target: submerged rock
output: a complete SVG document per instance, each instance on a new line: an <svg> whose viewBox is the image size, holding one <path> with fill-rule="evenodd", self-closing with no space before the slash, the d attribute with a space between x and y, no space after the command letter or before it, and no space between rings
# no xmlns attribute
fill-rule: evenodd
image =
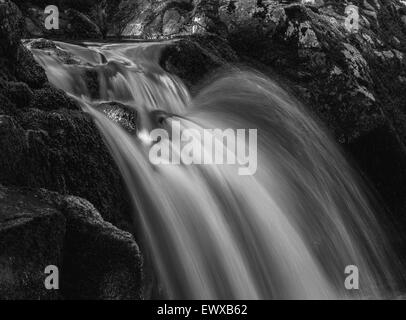
<svg viewBox="0 0 406 320"><path fill-rule="evenodd" d="M56 49L56 44L52 41L47 39L41 38L36 38L38 39L34 39L31 41L29 43L32 49Z"/></svg>
<svg viewBox="0 0 406 320"><path fill-rule="evenodd" d="M130 107L120 103L116 102L108 102L106 103L102 103L97 106L97 109L102 111L110 119L119 124L126 130L130 133L135 133L137 128L136 124L137 122L137 114L136 110Z"/></svg>
<svg viewBox="0 0 406 320"><path fill-rule="evenodd" d="M25 46L31 50L40 50L60 61L61 63L70 65L75 64L84 64L79 58L75 56L71 53L61 48L53 41L47 39L41 38L36 39L26 40L24 43Z"/></svg>

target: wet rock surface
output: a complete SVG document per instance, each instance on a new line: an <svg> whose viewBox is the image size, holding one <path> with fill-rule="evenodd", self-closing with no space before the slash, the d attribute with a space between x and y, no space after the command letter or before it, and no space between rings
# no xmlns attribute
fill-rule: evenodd
<svg viewBox="0 0 406 320"><path fill-rule="evenodd" d="M96 108L106 114L108 118L120 124L125 130L131 134L135 133L137 128L137 115L136 110L130 107L118 102L109 102L105 103L102 103Z"/></svg>

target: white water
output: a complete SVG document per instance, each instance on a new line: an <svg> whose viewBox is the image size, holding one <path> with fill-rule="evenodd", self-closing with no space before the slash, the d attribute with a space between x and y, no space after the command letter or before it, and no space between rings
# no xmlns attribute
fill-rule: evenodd
<svg viewBox="0 0 406 320"><path fill-rule="evenodd" d="M391 286L389 251L373 213L349 166L332 141L295 100L270 79L252 72L234 70L215 79L192 99L181 81L163 71L158 64L160 49L166 44L87 44L87 48L58 42L59 47L80 58L81 65L66 65L41 50L32 50L37 60L44 67L51 82L80 100L85 110L93 116L124 178L133 201L135 220L141 224L146 245L145 251L151 252L156 269L169 297L196 299L249 299L378 298L389 294L382 288ZM183 128L257 128L259 137L258 152L258 170L254 176L239 176L235 166L220 165L170 166L153 166L148 159L149 146L143 142L144 133L159 125L169 129L174 119L181 121ZM96 109L97 103L106 100L121 101L136 109L139 115L138 136L129 134ZM344 286L346 265L358 265L360 276L360 290L348 291ZM84 72L88 69L97 70L100 91L98 98L91 98Z"/></svg>

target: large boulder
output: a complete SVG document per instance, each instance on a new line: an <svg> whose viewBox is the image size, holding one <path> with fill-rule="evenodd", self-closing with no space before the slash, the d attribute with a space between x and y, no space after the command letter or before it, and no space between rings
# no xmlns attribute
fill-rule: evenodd
<svg viewBox="0 0 406 320"><path fill-rule="evenodd" d="M36 109L29 109L16 117L4 115L0 117L0 167L0 182L7 185L12 185L45 188L64 194L71 194L83 197L91 201L100 211L105 219L126 229L130 228L131 220L129 213L130 204L119 172L92 120L89 116L80 111L62 109L49 112Z"/></svg>
<svg viewBox="0 0 406 320"><path fill-rule="evenodd" d="M61 210L65 215L67 223L67 229L64 248L64 255L62 291L66 299L142 299L143 295L142 284L142 258L138 247L131 234L123 231L104 221L101 216L89 202L83 199L75 197L65 197L60 203Z"/></svg>
<svg viewBox="0 0 406 320"><path fill-rule="evenodd" d="M46 276L44 272L46 267L50 265L61 266L62 262L62 251L66 229L64 215L54 207L42 201L34 194L29 191L20 191L6 188L0 185L0 299L57 299L61 297L58 291L45 289L44 281Z"/></svg>
<svg viewBox="0 0 406 320"><path fill-rule="evenodd" d="M119 229L104 221L92 204L81 198L62 195L42 189L26 189L8 188L0 186L0 299L142 299L142 257L132 235ZM59 290L46 289L44 281L47 276L45 268L51 265L58 267L59 273Z"/></svg>

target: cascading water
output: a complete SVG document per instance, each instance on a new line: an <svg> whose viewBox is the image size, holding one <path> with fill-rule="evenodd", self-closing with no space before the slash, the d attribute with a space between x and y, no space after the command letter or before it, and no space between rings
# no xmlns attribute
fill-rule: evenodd
<svg viewBox="0 0 406 320"><path fill-rule="evenodd" d="M198 299L327 298L376 298L388 295L384 288L391 288L390 253L370 207L346 161L329 138L293 98L267 77L248 71L236 70L218 77L192 99L181 81L162 70L158 62L161 49L166 43L87 44L82 46L56 42L58 48L74 56L75 63L63 63L60 58L44 50L32 49L37 61L44 67L51 82L79 100L85 110L93 116L123 176L134 204L136 219L141 223L145 240L160 278L169 297ZM258 165L255 175L238 176L236 165L152 165L147 154L151 145L148 134L151 129L160 126L170 131L175 120L181 122L181 129L193 128L199 131L208 128L234 129L253 128L258 130ZM122 102L134 108L139 116L137 134L131 135L96 109L99 103L107 100ZM360 282L359 290L347 291L344 286L345 268L350 264L359 268ZM96 74L98 89L97 95L92 94L87 76L90 71ZM174 148L169 138L167 143Z"/></svg>

